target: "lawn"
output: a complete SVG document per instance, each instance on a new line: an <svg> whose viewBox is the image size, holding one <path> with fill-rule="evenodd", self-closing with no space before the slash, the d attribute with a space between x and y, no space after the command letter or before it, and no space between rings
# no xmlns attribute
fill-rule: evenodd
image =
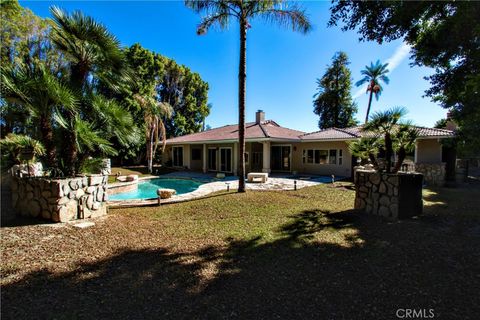
<svg viewBox="0 0 480 320"><path fill-rule="evenodd" d="M1 228L2 260L2 315L5 319L38 318L72 319L122 318L246 319L260 318L331 319L394 319L397 308L433 309L437 319L476 319L480 311L478 292L480 285L480 189L425 189L425 214L419 218L393 223L389 223L351 211L354 193L348 185L332 188L329 184L289 192L275 192L219 193L205 199L159 207L134 208L110 210L109 216L96 222L94 227L82 230L69 226L34 225Z"/></svg>

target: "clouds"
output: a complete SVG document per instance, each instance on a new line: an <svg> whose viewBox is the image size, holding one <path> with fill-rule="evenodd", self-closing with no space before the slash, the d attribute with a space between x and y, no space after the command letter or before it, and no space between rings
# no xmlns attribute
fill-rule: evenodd
<svg viewBox="0 0 480 320"><path fill-rule="evenodd" d="M386 60L385 63L388 63L388 67L389 73L391 73L399 66L401 62L407 58L411 48L411 46L405 43L402 43L395 51L393 55ZM353 96L353 100L359 97L363 94L365 94L368 84L365 84L365 85L358 89Z"/></svg>

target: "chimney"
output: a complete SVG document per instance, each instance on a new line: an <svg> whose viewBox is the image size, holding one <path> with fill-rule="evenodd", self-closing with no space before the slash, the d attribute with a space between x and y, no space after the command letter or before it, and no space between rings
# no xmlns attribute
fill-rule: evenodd
<svg viewBox="0 0 480 320"><path fill-rule="evenodd" d="M262 110L258 110L256 113L256 123L258 124L264 121L265 121L265 112Z"/></svg>
<svg viewBox="0 0 480 320"><path fill-rule="evenodd" d="M452 118L451 112L449 110L447 113L446 124L446 125L445 129L453 131L457 130L458 126L456 123Z"/></svg>

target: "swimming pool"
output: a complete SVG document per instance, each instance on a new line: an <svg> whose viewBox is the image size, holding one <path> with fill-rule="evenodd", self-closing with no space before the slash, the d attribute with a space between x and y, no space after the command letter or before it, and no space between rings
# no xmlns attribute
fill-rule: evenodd
<svg viewBox="0 0 480 320"><path fill-rule="evenodd" d="M157 190L161 188L175 189L177 195L191 192L196 190L201 185L205 183L199 181L187 179L172 179L158 178L139 182L138 185L138 189L133 191L114 194L109 196L109 200L129 200L138 199L140 200L156 198L158 197Z"/></svg>

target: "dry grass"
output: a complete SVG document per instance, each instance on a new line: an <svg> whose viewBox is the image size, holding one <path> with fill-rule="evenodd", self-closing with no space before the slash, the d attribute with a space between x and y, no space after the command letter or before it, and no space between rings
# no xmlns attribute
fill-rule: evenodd
<svg viewBox="0 0 480 320"><path fill-rule="evenodd" d="M168 206L111 210L108 218L97 221L94 227L82 230L70 226L58 228L44 225L34 225L2 228L2 315L6 318L189 318L296 318L393 319L398 308L419 308L434 309L436 318L474 319L480 311L477 295L480 284L480 223L479 219L480 193L478 189L442 189L425 191L425 216L392 224L350 211L353 204L353 190L322 185L293 192L258 192L218 194L206 199Z"/></svg>

